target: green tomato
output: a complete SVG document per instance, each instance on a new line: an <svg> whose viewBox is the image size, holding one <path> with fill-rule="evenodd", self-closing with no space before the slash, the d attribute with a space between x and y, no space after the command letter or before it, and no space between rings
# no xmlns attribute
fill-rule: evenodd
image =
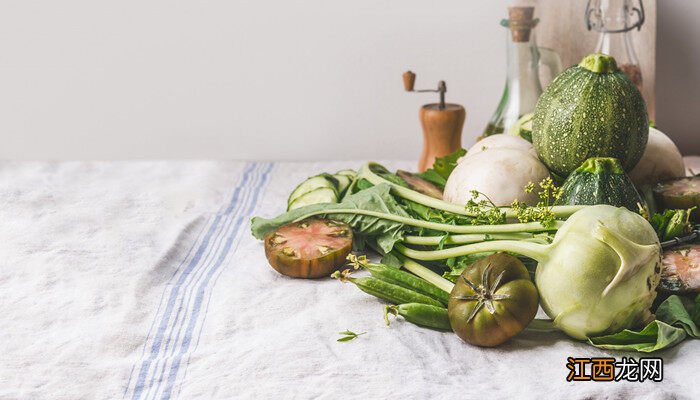
<svg viewBox="0 0 700 400"><path fill-rule="evenodd" d="M521 332L534 318L538 309L539 297L538 292L525 267L519 259L505 253L497 253L479 260L465 269L452 290L448 306L448 313L451 327L460 338L470 344L487 347L497 346Z"/></svg>

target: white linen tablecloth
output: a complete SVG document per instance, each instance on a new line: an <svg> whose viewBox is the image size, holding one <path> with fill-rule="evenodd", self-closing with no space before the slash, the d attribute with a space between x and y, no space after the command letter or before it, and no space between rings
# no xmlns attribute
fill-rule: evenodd
<svg viewBox="0 0 700 400"><path fill-rule="evenodd" d="M466 345L453 334L422 329L400 320L384 326L381 302L338 280L294 280L279 275L268 266L261 243L250 237L250 215L273 216L283 211L289 191L301 180L318 172L360 167L360 162L310 163L145 161L129 162L0 163L0 399L183 399L216 398L265 399L272 398L371 399L482 398L653 399L700 398L700 341L689 341L656 355L664 357L664 382L565 382L567 357L622 357L625 353L601 351L558 334L525 334L496 349L483 349ZM348 329L367 333L350 342L337 343L338 332ZM410 169L411 163L388 163Z"/></svg>

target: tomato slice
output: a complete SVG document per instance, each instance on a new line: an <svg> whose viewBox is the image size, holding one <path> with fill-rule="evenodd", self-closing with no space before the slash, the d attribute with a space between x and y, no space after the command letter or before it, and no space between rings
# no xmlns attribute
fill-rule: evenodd
<svg viewBox="0 0 700 400"><path fill-rule="evenodd" d="M352 230L347 224L333 220L313 218L285 225L270 233L265 239L265 253L270 264L275 270L284 275L296 278L318 278L328 276L344 263L352 248Z"/></svg>
<svg viewBox="0 0 700 400"><path fill-rule="evenodd" d="M658 287L660 291L677 294L700 293L700 245L696 244L692 244L678 248L664 251L662 261L663 267L661 275L661 280Z"/></svg>

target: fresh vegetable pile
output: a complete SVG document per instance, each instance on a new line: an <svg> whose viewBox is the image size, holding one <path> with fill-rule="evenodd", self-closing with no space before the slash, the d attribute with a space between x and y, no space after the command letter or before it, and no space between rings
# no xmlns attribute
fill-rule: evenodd
<svg viewBox="0 0 700 400"><path fill-rule="evenodd" d="M494 135L465 150L437 159L433 168L421 173L393 171L369 161L358 170L319 174L304 181L289 195L287 212L271 219L252 218L252 234L265 242L266 257L278 272L294 278L318 278L332 276L388 303L383 309L387 325L392 315L423 327L454 332L465 342L485 347L497 346L528 328L557 330L601 348L649 352L673 346L688 337L700 338L700 247L693 224L698 196L695 177L678 179L686 169L677 165L680 153L664 134L654 129L647 148L648 126L645 103L633 83L618 70L613 57L593 54L555 79L540 99L534 116L523 116L523 126L511 135ZM362 252L377 252L382 262L371 262ZM552 320L534 320L539 306ZM634 181L625 172L634 171Z"/></svg>

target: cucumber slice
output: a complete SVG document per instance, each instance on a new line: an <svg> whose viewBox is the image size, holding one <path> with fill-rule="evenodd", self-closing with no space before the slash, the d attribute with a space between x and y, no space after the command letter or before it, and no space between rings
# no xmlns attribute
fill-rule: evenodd
<svg viewBox="0 0 700 400"><path fill-rule="evenodd" d="M354 179L357 175L357 172L353 170L349 169L345 169L337 172L333 175L343 175L348 176Z"/></svg>
<svg viewBox="0 0 700 400"><path fill-rule="evenodd" d="M291 202L288 207L288 211L308 205L324 203L338 203L338 194L335 188L321 187L306 193Z"/></svg>
<svg viewBox="0 0 700 400"><path fill-rule="evenodd" d="M338 189L339 196L342 196L350 185L353 180L353 178L349 176L336 174L337 175L333 175L336 179L338 182L337 191Z"/></svg>
<svg viewBox="0 0 700 400"><path fill-rule="evenodd" d="M288 199L288 205L291 205L295 200L308 193L320 188L327 188L336 191L336 197L338 193L337 192L338 180L331 175L326 173L309 178L300 184L293 190Z"/></svg>

